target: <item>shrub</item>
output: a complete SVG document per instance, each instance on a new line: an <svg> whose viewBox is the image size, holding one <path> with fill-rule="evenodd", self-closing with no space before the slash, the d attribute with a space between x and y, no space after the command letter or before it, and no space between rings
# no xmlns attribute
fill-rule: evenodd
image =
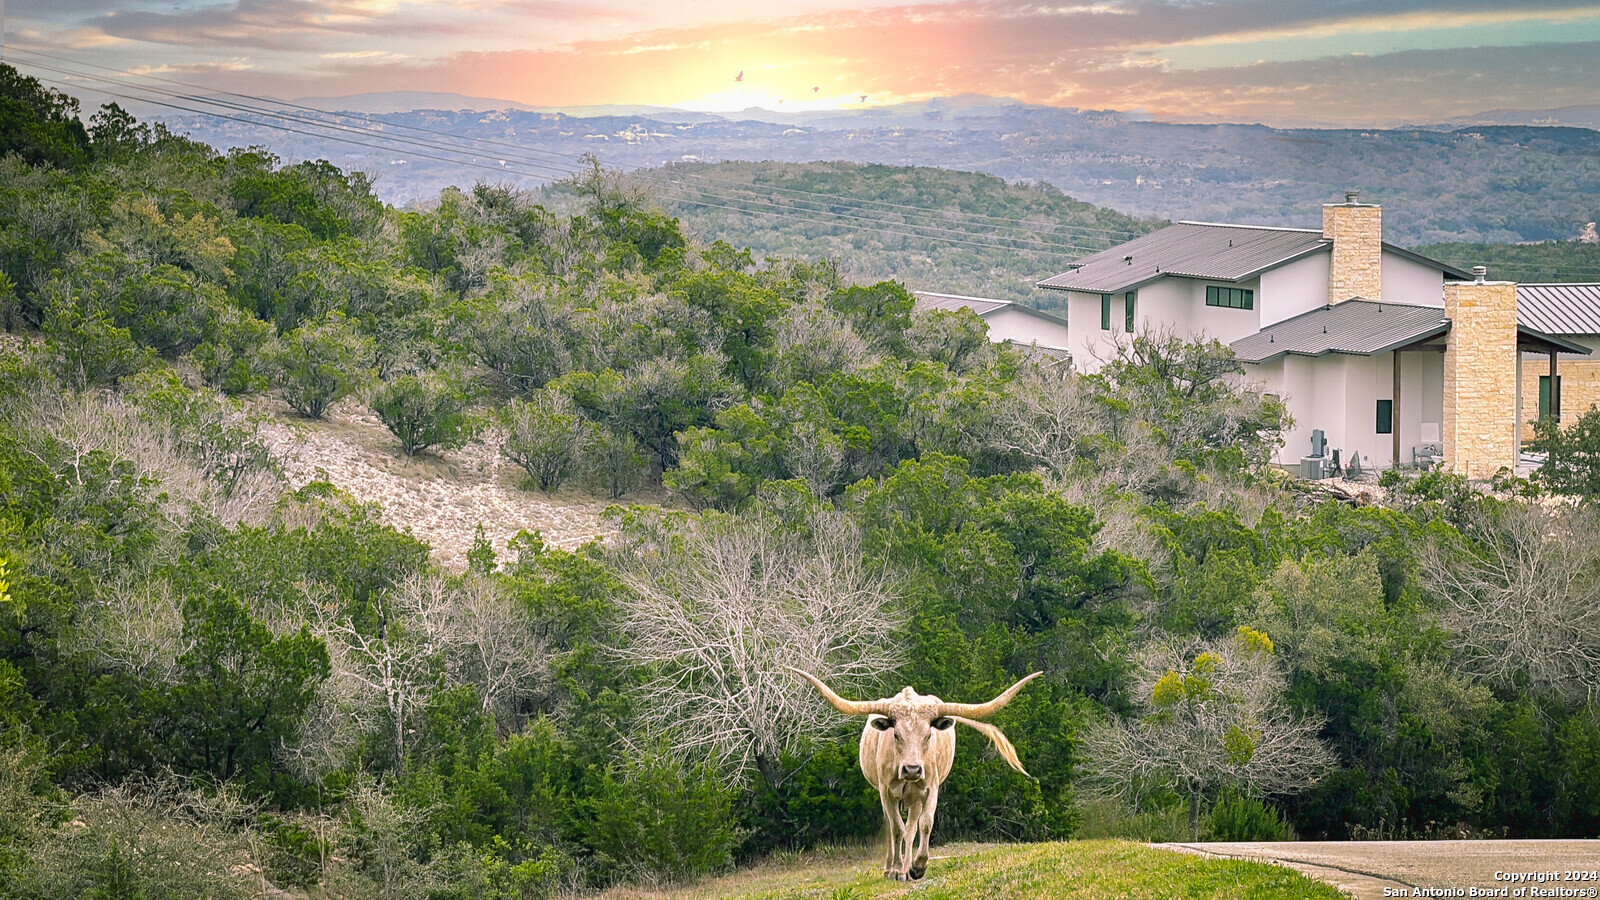
<svg viewBox="0 0 1600 900"><path fill-rule="evenodd" d="M1285 841L1294 839L1291 829L1276 809L1255 797L1233 791L1224 791L1210 813L1205 839L1213 841Z"/></svg>
<svg viewBox="0 0 1600 900"><path fill-rule="evenodd" d="M544 491L554 490L563 483L577 462L586 431L584 422L569 399L557 392L541 389L533 393L528 401L515 401L504 410L502 421L506 434L501 453L521 469Z"/></svg>
<svg viewBox="0 0 1600 900"><path fill-rule="evenodd" d="M638 486L644 476L645 456L639 443L629 435L606 429L595 429L585 443L583 460L588 479L595 488L604 492L612 499L618 499Z"/></svg>
<svg viewBox="0 0 1600 900"><path fill-rule="evenodd" d="M104 312L87 311L74 302L58 302L53 304L43 325L46 353L59 378L70 387L79 390L95 385L114 383L121 378L139 371L153 362L153 353L138 346L127 329L118 327Z"/></svg>
<svg viewBox="0 0 1600 900"><path fill-rule="evenodd" d="M277 375L285 401L298 412L311 419L322 419L330 405L355 391L369 377L365 366L368 344L341 314L334 313L318 324L302 326L284 336L282 344L275 355Z"/></svg>
<svg viewBox="0 0 1600 900"><path fill-rule="evenodd" d="M433 374L421 376L407 375L382 385L373 392L370 408L399 440L404 454L411 456L424 449L453 449L466 443L475 433L475 424L468 411L472 398L448 377Z"/></svg>
<svg viewBox="0 0 1600 900"><path fill-rule="evenodd" d="M731 814L732 793L708 767L685 767L676 757L656 756L635 760L605 773L586 804L592 816L587 841L600 859L619 875L652 876L679 879L726 868L743 837Z"/></svg>
<svg viewBox="0 0 1600 900"><path fill-rule="evenodd" d="M270 374L269 360L275 353L276 338L272 325L230 305L219 311L205 338L191 353L191 358L207 385L230 394L247 394L262 390L268 386Z"/></svg>

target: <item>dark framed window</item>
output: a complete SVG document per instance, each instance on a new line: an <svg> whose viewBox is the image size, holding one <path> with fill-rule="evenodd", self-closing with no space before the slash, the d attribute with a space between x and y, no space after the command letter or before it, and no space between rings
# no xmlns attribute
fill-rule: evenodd
<svg viewBox="0 0 1600 900"><path fill-rule="evenodd" d="M1137 291L1130 291L1125 293L1124 304L1124 318L1125 332L1132 333L1135 331L1135 315L1137 295Z"/></svg>
<svg viewBox="0 0 1600 900"><path fill-rule="evenodd" d="M1206 286L1206 306L1249 310L1253 308L1253 290L1248 289L1213 286Z"/></svg>
<svg viewBox="0 0 1600 900"><path fill-rule="evenodd" d="M1547 375L1540 375L1539 383L1538 417L1542 419L1554 415L1559 416L1559 408L1553 409L1551 399L1551 378ZM1561 376L1556 376L1557 397L1559 393Z"/></svg>
<svg viewBox="0 0 1600 900"><path fill-rule="evenodd" d="M1389 399L1378 399L1376 403L1376 434L1393 434L1393 401Z"/></svg>
<svg viewBox="0 0 1600 900"><path fill-rule="evenodd" d="M1108 293L1101 295L1101 329L1107 331L1111 330L1111 311L1112 295Z"/></svg>

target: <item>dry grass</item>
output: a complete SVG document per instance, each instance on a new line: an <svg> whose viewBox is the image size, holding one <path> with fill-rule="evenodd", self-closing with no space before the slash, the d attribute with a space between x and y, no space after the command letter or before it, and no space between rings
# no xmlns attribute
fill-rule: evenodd
<svg viewBox="0 0 1600 900"><path fill-rule="evenodd" d="M547 544L569 549L610 532L601 514L611 502L570 487L548 494L523 489L524 474L500 457L497 446L479 441L458 450L404 457L395 438L367 408L350 400L336 405L320 423L297 417L278 401L262 399L255 410L275 417L262 430L275 452L284 458L289 483L296 488L322 477L362 502L376 502L384 508L383 522L410 532L431 546L434 560L449 569L464 570L476 527L481 522L490 541L503 559L507 542L521 530L540 531ZM627 502L659 502L662 497L648 494L627 498Z"/></svg>
<svg viewBox="0 0 1600 900"><path fill-rule="evenodd" d="M936 848L926 879L906 885L881 878L881 855L866 848L835 849L795 856L783 854L731 875L666 890L623 886L600 894L598 900L865 900L878 897L975 898L990 900L1126 898L1140 900L1343 900L1337 889L1280 866L1231 860L1206 859L1126 841L1101 840L1013 845L949 844Z"/></svg>

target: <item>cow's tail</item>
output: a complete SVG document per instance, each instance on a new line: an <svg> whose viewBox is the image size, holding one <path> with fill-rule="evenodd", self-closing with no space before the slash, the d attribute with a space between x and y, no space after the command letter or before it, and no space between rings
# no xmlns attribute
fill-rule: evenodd
<svg viewBox="0 0 1600 900"><path fill-rule="evenodd" d="M1025 775L1028 774L1021 763L1014 747L999 728L990 724L958 716L951 716L955 721L973 728L983 734L995 747L1005 761L1012 767Z"/></svg>

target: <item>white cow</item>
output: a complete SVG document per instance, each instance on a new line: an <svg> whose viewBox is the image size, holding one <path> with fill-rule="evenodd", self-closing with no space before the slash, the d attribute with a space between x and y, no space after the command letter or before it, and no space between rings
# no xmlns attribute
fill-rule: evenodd
<svg viewBox="0 0 1600 900"><path fill-rule="evenodd" d="M884 869L884 876L902 881L919 879L926 873L929 841L940 787L952 768L955 751L954 725L959 722L983 733L1012 767L1026 774L1011 743L997 727L975 720L988 717L1004 707L1027 683L1043 673L1031 673L991 701L981 704L945 703L935 696L919 695L909 686L892 697L871 701L846 701L808 671L785 667L808 680L835 708L849 715L867 716L860 744L859 764L865 777L878 791L889 833L889 846Z"/></svg>

